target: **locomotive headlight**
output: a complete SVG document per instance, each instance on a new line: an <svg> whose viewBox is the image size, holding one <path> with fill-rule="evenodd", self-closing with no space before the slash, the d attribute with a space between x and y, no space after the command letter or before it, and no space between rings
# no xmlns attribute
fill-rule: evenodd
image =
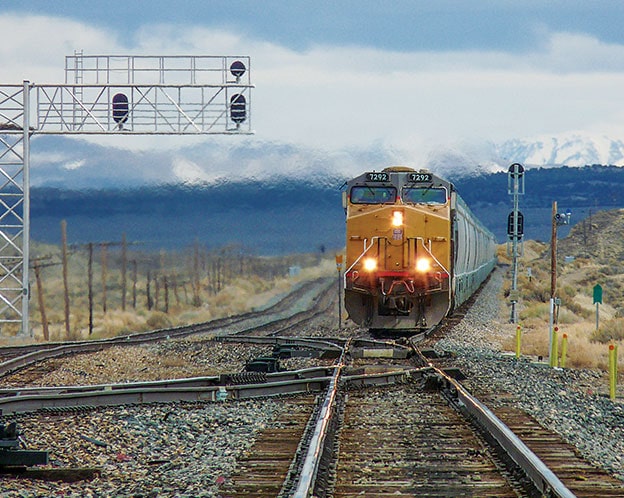
<svg viewBox="0 0 624 498"><path fill-rule="evenodd" d="M363 261L364 269L369 272L374 271L377 267L377 260L374 258L368 258Z"/></svg>
<svg viewBox="0 0 624 498"><path fill-rule="evenodd" d="M396 227L402 226L403 224L403 212L401 211L393 211L392 220L392 225Z"/></svg>
<svg viewBox="0 0 624 498"><path fill-rule="evenodd" d="M427 258L421 258L417 260L416 265L416 270L421 273L425 273L430 271L431 269L431 261Z"/></svg>

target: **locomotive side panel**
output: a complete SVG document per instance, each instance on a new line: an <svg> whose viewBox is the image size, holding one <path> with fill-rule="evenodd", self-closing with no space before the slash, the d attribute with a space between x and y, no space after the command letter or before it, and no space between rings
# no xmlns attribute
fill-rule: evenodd
<svg viewBox="0 0 624 498"><path fill-rule="evenodd" d="M454 308L458 307L474 294L493 269L496 262L496 241L493 235L480 222L473 214L460 196L456 194L453 205L453 240L455 251L453 270L453 286Z"/></svg>

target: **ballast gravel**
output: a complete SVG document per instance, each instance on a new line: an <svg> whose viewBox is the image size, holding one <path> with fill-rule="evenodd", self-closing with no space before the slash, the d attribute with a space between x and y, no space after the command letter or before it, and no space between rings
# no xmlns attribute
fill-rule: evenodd
<svg viewBox="0 0 624 498"><path fill-rule="evenodd" d="M500 323L500 291L505 271L497 269L483 289L479 297L462 320L447 337L437 343L435 349L440 354L452 354L469 378L471 384L485 386L510 393L518 406L533 416L544 426L558 433L569 443L575 446L586 459L595 465L612 473L615 477L624 480L624 409L621 398L611 401L600 387L604 382L601 373L592 370L551 368L525 358L518 359L502 352L501 343L505 334L509 335L510 327Z"/></svg>
<svg viewBox="0 0 624 498"><path fill-rule="evenodd" d="M17 421L31 449L49 449L52 463L59 466L100 467L103 474L94 480L71 483L37 481L10 477L0 477L0 498L49 497L218 497L221 485L236 466L237 459L250 448L258 432L274 424L283 410L292 410L293 406L268 400L238 402L117 407L75 413L18 416ZM544 425L560 434L594 464L624 480L624 410L620 401L612 402L595 388L603 382L601 374L590 370L554 369L535 364L528 359L517 360L502 351L502 343L513 328L500 321L500 293L505 271L498 269L491 277L475 303L451 334L437 344L438 353L453 354L472 385L491 386L510 393L516 404L531 414ZM236 346L212 349L219 359L216 363L237 370L250 355L265 351L250 351L245 347ZM335 317L327 315L309 327L308 334L332 335L335 331ZM179 367L174 360L178 344L166 344L169 370ZM179 345L187 352L195 350L189 343ZM92 372L83 365L79 365L84 372Z"/></svg>
<svg viewBox="0 0 624 498"><path fill-rule="evenodd" d="M70 483L40 481L7 476L0 477L0 496L4 498L43 497L69 497L73 498L96 497L150 497L205 498L218 496L220 486L235 469L238 459L252 446L258 432L268 427L278 427L281 423L276 420L282 412L297 410L296 406L269 400L253 400L239 402L183 404L164 404L103 408L83 412L17 417L20 430L36 439L38 449L45 448L50 452L50 464L59 467L98 467L102 475L91 480Z"/></svg>

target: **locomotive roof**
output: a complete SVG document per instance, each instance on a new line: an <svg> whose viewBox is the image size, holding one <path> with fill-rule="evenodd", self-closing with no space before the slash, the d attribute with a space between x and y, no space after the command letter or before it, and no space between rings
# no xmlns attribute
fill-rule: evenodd
<svg viewBox="0 0 624 498"><path fill-rule="evenodd" d="M397 186L409 183L431 186L440 186L448 188L450 192L455 190L453 185L448 181L443 178L436 175L425 169L417 170L413 168L404 166L393 166L385 168L379 172L374 170L363 173L347 182L348 187L359 185L369 185L373 184L390 186L391 185Z"/></svg>

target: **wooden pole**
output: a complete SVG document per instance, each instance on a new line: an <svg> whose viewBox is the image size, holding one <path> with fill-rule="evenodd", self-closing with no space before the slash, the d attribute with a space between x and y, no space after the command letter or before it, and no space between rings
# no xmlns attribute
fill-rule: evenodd
<svg viewBox="0 0 624 498"><path fill-rule="evenodd" d="M37 263L35 263L34 267L38 297L38 301L40 312L43 332L44 340L49 342L49 328L46 315L44 299L43 292L43 287L41 278L40 271L41 266Z"/></svg>
<svg viewBox="0 0 624 498"><path fill-rule="evenodd" d="M121 270L122 276L121 274L122 282L122 311L126 311L126 288L127 284L126 280L127 260L127 249L126 234L125 231L122 235L122 266Z"/></svg>
<svg viewBox="0 0 624 498"><path fill-rule="evenodd" d="M164 312L167 313L169 312L169 294L168 279L166 275L165 274L163 278L164 280L164 289L165 307Z"/></svg>
<svg viewBox="0 0 624 498"><path fill-rule="evenodd" d="M133 286L132 299L132 303L133 309L136 309L137 293L137 261L133 259L132 263L133 269Z"/></svg>
<svg viewBox="0 0 624 498"><path fill-rule="evenodd" d="M100 244L101 258L101 268L102 290L102 308L104 313L108 312L107 311L107 244Z"/></svg>
<svg viewBox="0 0 624 498"><path fill-rule="evenodd" d="M158 273L157 273L154 278L155 295L154 302L154 309L158 310L160 293L160 284L159 277Z"/></svg>
<svg viewBox="0 0 624 498"><path fill-rule="evenodd" d="M148 268L147 273L146 291L147 303L147 309L150 310L152 309L152 305L151 290L151 272Z"/></svg>
<svg viewBox="0 0 624 498"><path fill-rule="evenodd" d="M199 243L196 241L194 248L193 269L192 283L193 293L193 305L197 307L201 305L199 294Z"/></svg>
<svg viewBox="0 0 624 498"><path fill-rule="evenodd" d="M65 324L66 338L69 338L70 334L70 306L69 299L68 276L68 267L67 234L67 224L66 220L62 220L61 223L62 251L62 267L64 290L64 306Z"/></svg>
<svg viewBox="0 0 624 498"><path fill-rule="evenodd" d="M93 315L93 243L89 243L88 246L88 297L89 319L89 336L93 333L94 322Z"/></svg>

